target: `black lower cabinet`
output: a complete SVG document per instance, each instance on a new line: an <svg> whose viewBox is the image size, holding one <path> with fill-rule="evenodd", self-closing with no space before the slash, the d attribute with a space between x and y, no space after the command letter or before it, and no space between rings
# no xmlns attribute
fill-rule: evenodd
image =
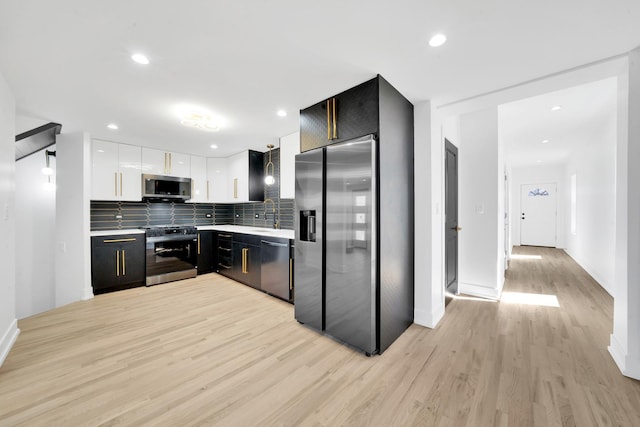
<svg viewBox="0 0 640 427"><path fill-rule="evenodd" d="M197 266L198 274L203 274L215 271L216 259L216 251L214 251L214 231L198 231L197 238Z"/></svg>
<svg viewBox="0 0 640 427"><path fill-rule="evenodd" d="M98 294L135 287L144 285L146 276L145 263L145 234L132 234L128 235L97 236L91 237L92 285L94 294Z"/></svg>
<svg viewBox="0 0 640 427"><path fill-rule="evenodd" d="M233 267L231 270L231 277L234 279L257 289L261 289L260 276L260 265L261 261L260 256L260 247L240 242L233 241Z"/></svg>

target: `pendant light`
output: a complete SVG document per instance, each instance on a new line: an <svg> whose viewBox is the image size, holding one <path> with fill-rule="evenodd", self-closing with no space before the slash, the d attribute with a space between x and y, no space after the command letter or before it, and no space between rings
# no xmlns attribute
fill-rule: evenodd
<svg viewBox="0 0 640 427"><path fill-rule="evenodd" d="M269 150L269 160L266 166L265 171L265 184L270 186L274 184L275 183L274 172L274 165L272 161L271 152L271 151L274 147L274 145L272 144L268 144L267 147Z"/></svg>

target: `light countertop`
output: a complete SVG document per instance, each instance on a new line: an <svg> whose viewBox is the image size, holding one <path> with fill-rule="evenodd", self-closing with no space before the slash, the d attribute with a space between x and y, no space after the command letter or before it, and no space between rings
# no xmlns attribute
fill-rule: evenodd
<svg viewBox="0 0 640 427"><path fill-rule="evenodd" d="M102 236L122 235L133 234L145 234L145 230L137 229L125 229L123 230L99 230L91 231L90 235L91 237Z"/></svg>
<svg viewBox="0 0 640 427"><path fill-rule="evenodd" d="M291 239L295 238L294 230L278 229L245 226L227 225L211 225L207 226L197 226L197 230L208 231L206 230L223 231L264 236Z"/></svg>

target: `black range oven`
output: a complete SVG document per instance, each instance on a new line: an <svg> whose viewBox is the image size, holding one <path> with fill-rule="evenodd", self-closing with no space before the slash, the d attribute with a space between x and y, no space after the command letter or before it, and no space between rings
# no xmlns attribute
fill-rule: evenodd
<svg viewBox="0 0 640 427"><path fill-rule="evenodd" d="M188 278L197 277L197 229L191 226L146 227L146 286Z"/></svg>

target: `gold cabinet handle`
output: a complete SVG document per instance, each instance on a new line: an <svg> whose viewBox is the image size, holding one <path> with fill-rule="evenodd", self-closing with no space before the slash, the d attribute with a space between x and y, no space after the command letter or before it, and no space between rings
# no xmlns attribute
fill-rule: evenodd
<svg viewBox="0 0 640 427"><path fill-rule="evenodd" d="M132 242L138 240L135 238L124 238L122 239L107 239L103 240L103 243L115 243L128 242Z"/></svg>
<svg viewBox="0 0 640 427"><path fill-rule="evenodd" d="M329 98L326 102L327 116L327 139L330 140L331 138L331 106Z"/></svg>
<svg viewBox="0 0 640 427"><path fill-rule="evenodd" d="M126 274L126 262L125 255L125 251L123 248L122 253L122 275L125 276Z"/></svg>
<svg viewBox="0 0 640 427"><path fill-rule="evenodd" d="M197 239L197 254L200 255L201 253L200 239L200 235L198 232Z"/></svg>
<svg viewBox="0 0 640 427"><path fill-rule="evenodd" d="M248 248L243 248L242 251L242 273L247 274L248 274L247 262Z"/></svg>
<svg viewBox="0 0 640 427"><path fill-rule="evenodd" d="M169 158L169 162L168 173L172 173L172 155L170 152L168 155Z"/></svg>
<svg viewBox="0 0 640 427"><path fill-rule="evenodd" d="M119 250L116 250L116 277L119 277L120 273L120 258Z"/></svg>
<svg viewBox="0 0 640 427"><path fill-rule="evenodd" d="M167 171L167 154L165 151L164 156L164 172L166 175Z"/></svg>
<svg viewBox="0 0 640 427"><path fill-rule="evenodd" d="M238 178L234 178L234 199L237 199L238 197Z"/></svg>
<svg viewBox="0 0 640 427"><path fill-rule="evenodd" d="M118 173L116 172L114 172L114 195L117 196L118 196L117 188L118 178Z"/></svg>
<svg viewBox="0 0 640 427"><path fill-rule="evenodd" d="M334 97L332 100L332 104L333 124L333 139L337 139L337 134L336 109L336 100Z"/></svg>
<svg viewBox="0 0 640 427"><path fill-rule="evenodd" d="M124 173L120 172L120 196L124 195L123 194L123 174Z"/></svg>

